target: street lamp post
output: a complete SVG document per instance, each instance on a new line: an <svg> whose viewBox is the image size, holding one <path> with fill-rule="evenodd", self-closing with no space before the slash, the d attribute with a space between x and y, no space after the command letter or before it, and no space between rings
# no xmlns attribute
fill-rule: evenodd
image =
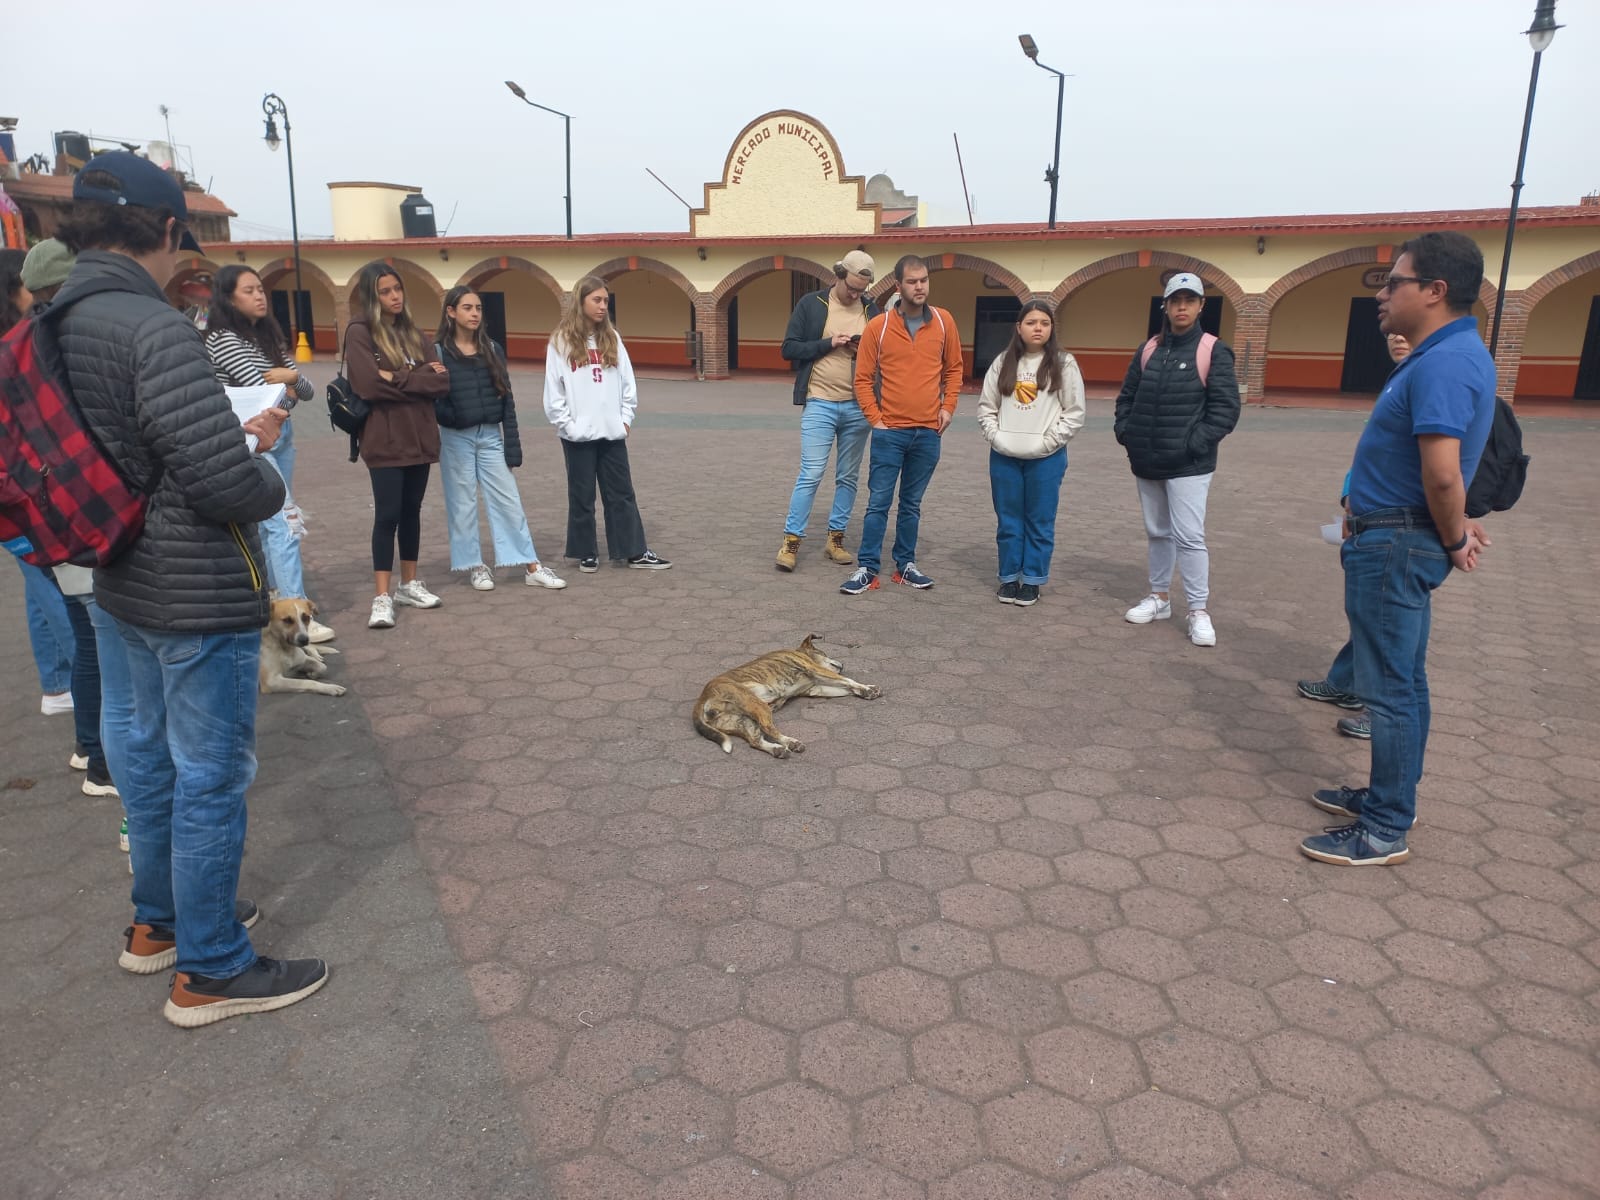
<svg viewBox="0 0 1600 1200"><path fill-rule="evenodd" d="M307 333L301 320L300 297L303 292L301 266L301 254L298 232L291 128L286 106L278 94L270 93L263 98L262 109L266 117L264 139L269 148L275 151L281 142L286 145L291 211L291 225L295 278L295 289L291 304L292 324L296 335L294 357L297 362L306 363L312 360L312 351ZM283 120L283 135L280 140L276 123L278 116Z"/></svg>
<svg viewBox="0 0 1600 1200"><path fill-rule="evenodd" d="M504 83L515 96L530 106L563 118L565 128L566 193L565 198L566 236L569 241L572 237L571 153L571 116L567 114L537 103L528 98L523 88L513 81L508 80Z"/></svg>
<svg viewBox="0 0 1600 1200"><path fill-rule="evenodd" d="M1555 0L1537 0L1534 21L1526 33L1534 51L1515 176L1512 186L1512 199L1508 217L1504 251L1489 345L1491 357L1495 356L1497 349L1521 191L1524 184L1523 176L1542 54L1552 42L1559 25L1555 21Z"/></svg>
<svg viewBox="0 0 1600 1200"><path fill-rule="evenodd" d="M1050 198L1048 227L1053 230L1056 226L1057 204L1065 74L1039 61L1037 44L1029 34L1019 35L1019 41L1025 55L1037 66L1056 76L1058 85L1058 93L1053 164L1046 170L1045 178L1050 187Z"/></svg>

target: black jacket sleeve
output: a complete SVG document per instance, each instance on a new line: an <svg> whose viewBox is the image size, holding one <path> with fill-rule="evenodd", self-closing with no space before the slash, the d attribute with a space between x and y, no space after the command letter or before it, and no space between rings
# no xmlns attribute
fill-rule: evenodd
<svg viewBox="0 0 1600 1200"><path fill-rule="evenodd" d="M814 294L807 294L799 303L791 315L780 352L783 358L791 362L814 361L832 351L831 339L820 337L821 330L825 327L827 310L825 304L819 306ZM812 309L819 309L822 321L818 324Z"/></svg>
<svg viewBox="0 0 1600 1200"><path fill-rule="evenodd" d="M1230 347L1219 341L1215 345L1206 384L1204 406L1200 420L1192 436L1191 450L1202 456L1213 451L1223 438L1233 431L1241 415L1241 403L1235 369L1235 357Z"/></svg>
<svg viewBox="0 0 1600 1200"><path fill-rule="evenodd" d="M503 406L501 422L505 459L508 468L519 468L523 463L523 454L518 423L513 394L508 391L503 397ZM492 345L489 352L500 354L502 363L505 361L503 353L497 345Z"/></svg>
<svg viewBox="0 0 1600 1200"><path fill-rule="evenodd" d="M1114 435L1119 444L1123 444L1128 415L1131 410L1134 398L1143 376L1143 367L1141 361L1143 346L1142 342L1140 347L1136 350L1128 368L1121 388L1115 402L1114 421Z"/></svg>

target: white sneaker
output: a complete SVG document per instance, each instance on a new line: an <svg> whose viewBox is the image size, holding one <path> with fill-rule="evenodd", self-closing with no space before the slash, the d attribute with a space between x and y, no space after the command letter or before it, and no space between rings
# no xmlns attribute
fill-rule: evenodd
<svg viewBox="0 0 1600 1200"><path fill-rule="evenodd" d="M495 582L492 572L486 565L480 564L471 569L469 579L470 584L475 590L484 591L494 590Z"/></svg>
<svg viewBox="0 0 1600 1200"><path fill-rule="evenodd" d="M1169 620L1172 614L1170 599L1163 599L1153 593L1148 595L1135 606L1126 611L1125 620L1130 623L1139 624L1146 624L1156 620Z"/></svg>
<svg viewBox="0 0 1600 1200"><path fill-rule="evenodd" d="M1217 641L1215 631L1208 613L1204 610L1192 610L1187 615L1188 637L1195 646L1208 647L1215 646Z"/></svg>
<svg viewBox="0 0 1600 1200"><path fill-rule="evenodd" d="M308 636L311 644L322 644L333 641L336 636L335 631L312 618L308 625Z"/></svg>
<svg viewBox="0 0 1600 1200"><path fill-rule="evenodd" d="M526 586L547 588L553 590L560 590L566 587L567 583L546 566L540 564L534 571L524 573Z"/></svg>
<svg viewBox="0 0 1600 1200"><path fill-rule="evenodd" d="M369 629L389 629L395 626L394 600L387 594L376 596L373 600L368 625Z"/></svg>
<svg viewBox="0 0 1600 1200"><path fill-rule="evenodd" d="M74 712L74 702L70 691L57 694L45 694L41 696L40 710L43 715L57 715Z"/></svg>
<svg viewBox="0 0 1600 1200"><path fill-rule="evenodd" d="M397 587L394 594L394 603L426 609L438 607L442 602L439 597L430 592L420 579L414 579Z"/></svg>

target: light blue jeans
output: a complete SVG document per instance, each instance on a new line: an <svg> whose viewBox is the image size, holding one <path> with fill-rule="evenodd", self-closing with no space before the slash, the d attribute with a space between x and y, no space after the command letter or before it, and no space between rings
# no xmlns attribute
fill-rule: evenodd
<svg viewBox="0 0 1600 1200"><path fill-rule="evenodd" d="M271 517L258 524L267 565L269 585L283 600L305 598L299 540L291 536L285 515L281 509ZM292 505L292 481L295 458L292 418L284 423L279 438L272 449L263 455L278 471L286 484L285 507Z"/></svg>
<svg viewBox="0 0 1600 1200"><path fill-rule="evenodd" d="M871 429L858 404L853 401L836 402L814 399L807 399L801 419L801 464L784 527L785 534L804 537L817 492L825 472L830 452L837 440L835 490L828 525L830 531L846 530L856 497L861 463Z"/></svg>
<svg viewBox="0 0 1600 1200"><path fill-rule="evenodd" d="M94 630L100 684L99 743L105 766L114 781L120 784L126 775L127 752L134 716L132 684L127 648L118 630L116 621L90 598L86 609ZM126 794L120 788L126 816Z"/></svg>
<svg viewBox="0 0 1600 1200"><path fill-rule="evenodd" d="M18 558L15 559L24 579L25 601L30 640L41 688L45 694L54 695L71 691L74 639L65 599L53 579L42 570Z"/></svg>
<svg viewBox="0 0 1600 1200"><path fill-rule="evenodd" d="M502 433L499 425L482 425L466 429L440 428L440 464L445 500L452 572L483 565L479 528L479 496L488 515L497 568L539 562L516 483L506 462Z"/></svg>
<svg viewBox="0 0 1600 1200"><path fill-rule="evenodd" d="M256 774L255 738L260 632L170 633L137 627L111 617L98 625L102 639L120 644L121 654L102 654L102 728L110 767L128 816L135 921L175 929L178 972L229 978L251 967L257 956L234 908L246 828L246 791Z"/></svg>

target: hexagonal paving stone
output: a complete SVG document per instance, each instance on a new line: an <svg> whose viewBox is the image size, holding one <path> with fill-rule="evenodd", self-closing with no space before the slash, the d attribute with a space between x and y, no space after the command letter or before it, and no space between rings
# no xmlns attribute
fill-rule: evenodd
<svg viewBox="0 0 1600 1200"><path fill-rule="evenodd" d="M954 978L976 971L993 962L989 940L981 934L946 922L931 922L899 933L897 943L902 961L915 968Z"/></svg>
<svg viewBox="0 0 1600 1200"><path fill-rule="evenodd" d="M1109 1149L1099 1116L1091 1109L1038 1087L1026 1087L984 1106L981 1121L989 1153L1049 1179L1069 1179L1103 1165L1109 1156Z"/></svg>
<svg viewBox="0 0 1600 1200"><path fill-rule="evenodd" d="M801 960L847 976L861 975L891 963L894 958L894 941L887 931L846 920L806 930L801 935Z"/></svg>
<svg viewBox="0 0 1600 1200"><path fill-rule="evenodd" d="M808 1084L789 1082L741 1099L736 1106L733 1143L738 1150L786 1179L793 1179L850 1155L852 1139L849 1110L841 1101Z"/></svg>
<svg viewBox="0 0 1600 1200"><path fill-rule="evenodd" d="M844 981L836 975L811 967L788 967L771 971L756 977L749 983L746 994L746 1012L754 1018L793 1032L817 1027L844 1015Z"/></svg>
<svg viewBox="0 0 1600 1200"><path fill-rule="evenodd" d="M1196 972L1193 961L1179 942L1147 930L1132 928L1118 928L1098 935L1092 940L1096 956L1104 969L1160 985Z"/></svg>
<svg viewBox="0 0 1600 1200"><path fill-rule="evenodd" d="M1011 1039L990 1029L952 1021L920 1035L912 1041L912 1054L918 1078L969 1100L987 1099L1020 1085L1025 1077L1021 1059Z"/></svg>
<svg viewBox="0 0 1600 1200"><path fill-rule="evenodd" d="M622 1017L592 1028L582 1028L571 1038L562 1067L562 1077L587 1085L604 1094L651 1083L676 1071L679 1042L673 1031L653 1022L631 1017Z"/></svg>
<svg viewBox="0 0 1600 1200"><path fill-rule="evenodd" d="M784 1078L787 1074L789 1039L784 1033L741 1017L689 1034L683 1044L682 1065L684 1072L715 1091L730 1095L746 1093Z"/></svg>
<svg viewBox="0 0 1600 1200"><path fill-rule="evenodd" d="M1192 1185L1240 1162L1240 1157L1225 1117L1208 1108L1156 1092L1147 1092L1119 1103L1107 1113L1107 1122L1118 1156L1157 1173ZM1182 1137L1173 1136L1176 1130L1182 1130Z"/></svg>
<svg viewBox="0 0 1600 1200"><path fill-rule="evenodd" d="M1162 1091L1187 1097L1214 1107L1224 1108L1261 1090L1260 1080L1245 1049L1232 1043L1195 1030L1180 1027L1166 1030L1140 1042L1140 1053L1147 1067L1152 1084Z"/></svg>
<svg viewBox="0 0 1600 1200"><path fill-rule="evenodd" d="M729 1135L729 1114L724 1103L688 1080L674 1079L622 1095L612 1102L603 1141L606 1146L633 1167L652 1175L660 1175L723 1152Z"/></svg>
<svg viewBox="0 0 1600 1200"><path fill-rule="evenodd" d="M957 989L958 1009L970 1020L1017 1036L1030 1034L1049 1027L1063 1017L1063 1007L1057 990L1047 981L1015 970L997 969L985 971L961 981Z"/></svg>
<svg viewBox="0 0 1600 1200"><path fill-rule="evenodd" d="M708 1200L711 1196L723 1200L785 1200L787 1189L781 1181L750 1166L747 1160L729 1155L674 1172L663 1179L654 1193L653 1200ZM592 1192L590 1198L607 1194L602 1192Z"/></svg>
<svg viewBox="0 0 1600 1200"><path fill-rule="evenodd" d="M1351 1123L1327 1108L1272 1092L1243 1102L1229 1113L1229 1119L1249 1160L1321 1188L1333 1189L1368 1168L1371 1161Z"/></svg>
<svg viewBox="0 0 1600 1200"><path fill-rule="evenodd" d="M1050 860L1044 857L1008 849L1000 849L974 855L968 860L973 874L980 882L1015 890L1030 890L1048 886L1057 880Z"/></svg>
<svg viewBox="0 0 1600 1200"><path fill-rule="evenodd" d="M943 919L981 930L996 930L1021 923L1026 917L1024 906L1018 898L1005 890L981 883L968 883L944 890L938 897L940 914Z"/></svg>
<svg viewBox="0 0 1600 1200"><path fill-rule="evenodd" d="M854 1009L865 1019L894 1032L912 1033L947 1019L953 1011L949 985L944 980L907 967L888 968L854 980L851 985Z"/></svg>
<svg viewBox="0 0 1600 1200"><path fill-rule="evenodd" d="M1101 971L1069 980L1061 987L1067 1006L1076 1019L1094 1024L1120 1035L1135 1037L1156 1031L1172 1021L1172 1015L1159 990L1151 985L1106 971Z"/></svg>
<svg viewBox="0 0 1600 1200"><path fill-rule="evenodd" d="M972 1106L950 1096L918 1084L901 1086L863 1101L859 1109L861 1145L869 1156L901 1174L926 1182L947 1176L982 1155L976 1113Z"/></svg>
<svg viewBox="0 0 1600 1200"><path fill-rule="evenodd" d="M714 966L733 967L737 973L748 975L792 962L796 954L796 935L789 930L755 920L744 920L709 929L704 936L704 958Z"/></svg>
<svg viewBox="0 0 1600 1200"><path fill-rule="evenodd" d="M808 928L836 918L842 911L842 900L836 889L816 881L798 880L764 888L757 895L754 906L754 915L760 919L781 926L798 929Z"/></svg>
<svg viewBox="0 0 1600 1200"><path fill-rule="evenodd" d="M1035 1080L1055 1090L1101 1108L1143 1090L1146 1082L1132 1046L1128 1041L1074 1025L1066 1025L1037 1035L1026 1042L1026 1054Z"/></svg>
<svg viewBox="0 0 1600 1200"><path fill-rule="evenodd" d="M997 932L992 938L999 961L1005 965L1042 978L1060 980L1092 970L1095 964L1086 941L1079 935L1036 924L1029 924Z"/></svg>
<svg viewBox="0 0 1600 1200"><path fill-rule="evenodd" d="M946 1178L931 1182L927 1194L929 1200L1061 1200L1062 1194L1058 1186L1001 1163L985 1162L964 1169Z"/></svg>
<svg viewBox="0 0 1600 1200"><path fill-rule="evenodd" d="M1505 1161L1491 1146L1473 1122L1460 1115L1410 1099L1398 1098L1380 1100L1357 1113L1354 1121L1375 1151L1391 1162L1404 1163L1409 1171L1452 1188L1472 1191L1481 1187L1504 1171Z"/></svg>
<svg viewBox="0 0 1600 1200"><path fill-rule="evenodd" d="M1164 990L1180 1020L1205 1031L1237 1041L1248 1041L1278 1027L1280 1022L1271 1004L1260 992L1214 975L1198 974L1170 983Z"/></svg>
<svg viewBox="0 0 1600 1200"><path fill-rule="evenodd" d="M924 1194L921 1186L875 1163L859 1158L854 1158L833 1164L801 1180L795 1187L794 1196L795 1200L899 1200L921 1200ZM712 1200L708 1195L697 1200Z"/></svg>
<svg viewBox="0 0 1600 1200"><path fill-rule="evenodd" d="M1393 1090L1460 1110L1472 1110L1501 1095L1501 1088L1479 1061L1480 1055L1508 1083L1519 1077L1525 1089L1550 1076L1539 1069L1538 1054L1515 1037L1506 1040L1514 1051L1502 1059L1491 1045L1477 1054L1446 1043L1405 1032L1398 1032L1368 1044L1363 1050L1368 1064ZM1600 1089L1590 1097L1590 1103L1600 1103Z"/></svg>
<svg viewBox="0 0 1600 1200"><path fill-rule="evenodd" d="M851 918L888 929L899 929L925 921L935 914L935 901L924 889L900 881L884 880L851 888L847 894L846 907Z"/></svg>
<svg viewBox="0 0 1600 1200"><path fill-rule="evenodd" d="M801 1038L799 1058L800 1073L803 1077L851 1098L859 1097L908 1080L905 1047L900 1038L870 1026L847 1020L809 1032Z"/></svg>
<svg viewBox="0 0 1600 1200"><path fill-rule="evenodd" d="M1376 1097L1383 1089L1361 1058L1358 1050L1300 1030L1285 1030L1264 1037L1252 1045L1251 1052L1264 1077L1280 1091L1337 1109L1346 1109Z"/></svg>
<svg viewBox="0 0 1600 1200"><path fill-rule="evenodd" d="M639 1012L677 1028L688 1029L722 1020L737 1011L739 1004L739 986L736 976L700 963L692 964L649 974L641 987Z"/></svg>

